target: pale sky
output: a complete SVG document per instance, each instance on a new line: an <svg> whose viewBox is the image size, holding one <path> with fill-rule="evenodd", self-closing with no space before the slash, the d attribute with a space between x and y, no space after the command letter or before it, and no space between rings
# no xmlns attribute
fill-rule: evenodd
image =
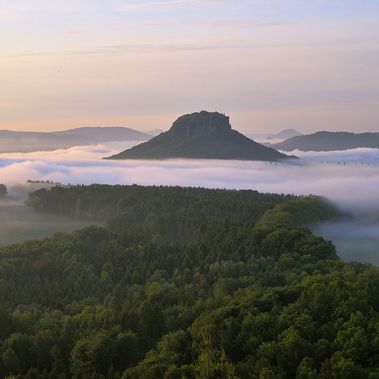
<svg viewBox="0 0 379 379"><path fill-rule="evenodd" d="M379 131L379 0L0 0L0 129L47 131L83 126L126 126L142 130L158 128L167 129L179 115L205 109L230 114L233 127L245 132L258 133L294 127L304 132L324 130Z"/></svg>

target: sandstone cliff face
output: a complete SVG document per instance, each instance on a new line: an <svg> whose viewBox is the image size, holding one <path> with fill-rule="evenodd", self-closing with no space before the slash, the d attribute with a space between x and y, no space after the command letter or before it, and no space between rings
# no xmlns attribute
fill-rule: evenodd
<svg viewBox="0 0 379 379"><path fill-rule="evenodd" d="M229 117L219 113L215 112L212 113L204 111L200 111L202 112L182 116L175 121L170 129L170 133L179 136L186 137L190 137L196 135L208 136L224 134L230 133L232 129L230 124Z"/></svg>

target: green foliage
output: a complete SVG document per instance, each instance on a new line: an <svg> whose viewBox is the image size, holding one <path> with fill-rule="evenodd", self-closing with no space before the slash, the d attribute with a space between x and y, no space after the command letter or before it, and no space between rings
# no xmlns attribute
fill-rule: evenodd
<svg viewBox="0 0 379 379"><path fill-rule="evenodd" d="M259 194L253 191L232 191L155 187L94 185L38 191L30 196L29 203L38 210L89 217L106 222L104 227L92 226L71 234L59 234L50 239L29 242L0 249L0 377L13 375L17 378L89 378L130 379L149 378L192 379L199 378L251 379L377 378L379 363L379 270L371 266L341 263L331 244L313 235L307 228L308 224L337 216L335 210L321 199Z"/></svg>

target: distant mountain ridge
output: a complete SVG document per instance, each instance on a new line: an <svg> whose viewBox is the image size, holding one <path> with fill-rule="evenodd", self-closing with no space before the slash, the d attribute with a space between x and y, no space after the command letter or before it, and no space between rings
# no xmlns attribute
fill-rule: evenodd
<svg viewBox="0 0 379 379"><path fill-rule="evenodd" d="M179 117L173 124L170 130L159 135L148 141L111 157L108 159L158 159L181 158L206 159L224 159L247 160L276 161L282 159L291 158L273 149L263 146L246 137L237 131L232 129L228 117L222 113L202 111L201 112L189 114Z"/></svg>
<svg viewBox="0 0 379 379"><path fill-rule="evenodd" d="M82 127L78 128L63 131L54 132L54 134L59 136L64 135L73 135L73 134L82 136L92 143L127 140L130 141L142 141L151 138L152 136L146 133L135 130L130 128L124 127Z"/></svg>
<svg viewBox="0 0 379 379"><path fill-rule="evenodd" d="M287 139L299 136L300 136L304 135L298 131L294 129L290 128L291 129L285 129L277 133L271 135L270 138L275 139Z"/></svg>
<svg viewBox="0 0 379 379"><path fill-rule="evenodd" d="M303 135L304 134L300 132L295 129L291 128L289 129L285 129L278 131L280 132L272 133L258 133L250 132L246 134L248 137L252 139L261 141L262 140L283 140L291 138L297 136Z"/></svg>
<svg viewBox="0 0 379 379"><path fill-rule="evenodd" d="M27 152L53 150L63 148L67 148L80 145L88 145L113 141L144 141L153 137L148 134L132 129L124 127L83 127L68 130L53 132L26 132L20 131L0 130L0 153L15 152Z"/></svg>
<svg viewBox="0 0 379 379"><path fill-rule="evenodd" d="M379 148L379 133L359 133L359 134L347 132L335 132L321 131L313 134L293 137L282 142L272 145L272 147L279 150L288 151L298 150L305 151L325 151L344 150L358 148Z"/></svg>

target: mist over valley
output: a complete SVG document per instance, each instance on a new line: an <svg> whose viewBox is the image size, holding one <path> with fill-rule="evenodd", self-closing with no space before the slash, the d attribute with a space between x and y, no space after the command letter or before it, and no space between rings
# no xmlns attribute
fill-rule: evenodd
<svg viewBox="0 0 379 379"><path fill-rule="evenodd" d="M4 246L29 240L40 239L50 237L55 233L70 232L77 230L93 223L93 222L82 220L72 217L66 217L58 215L38 213L24 204L25 199L18 199L16 200L0 200L0 221L1 225L0 236L0 246Z"/></svg>
<svg viewBox="0 0 379 379"><path fill-rule="evenodd" d="M353 260L378 264L379 254L377 233L379 209L378 201L379 175L379 150L364 148L330 152L311 152L293 151L289 154L297 156L301 159L276 162L268 162L182 159L156 160L134 160L114 161L102 159L122 150L139 144L141 142L112 142L104 144L81 146L47 152L0 154L0 174L11 187L32 180L50 181L66 184L89 184L93 183L114 184L162 185L213 188L242 189L252 189L265 193L282 193L300 195L318 195L325 196L343 212L351 215L350 219L318 225L314 231L334 243L340 256L348 261ZM12 203L2 203L0 215L5 221L0 244L51 235L55 232L74 230L87 223L73 218L66 219L59 216L37 214L22 204L22 200L18 200L17 205ZM18 189L25 188L24 197L32 190L19 185Z"/></svg>

